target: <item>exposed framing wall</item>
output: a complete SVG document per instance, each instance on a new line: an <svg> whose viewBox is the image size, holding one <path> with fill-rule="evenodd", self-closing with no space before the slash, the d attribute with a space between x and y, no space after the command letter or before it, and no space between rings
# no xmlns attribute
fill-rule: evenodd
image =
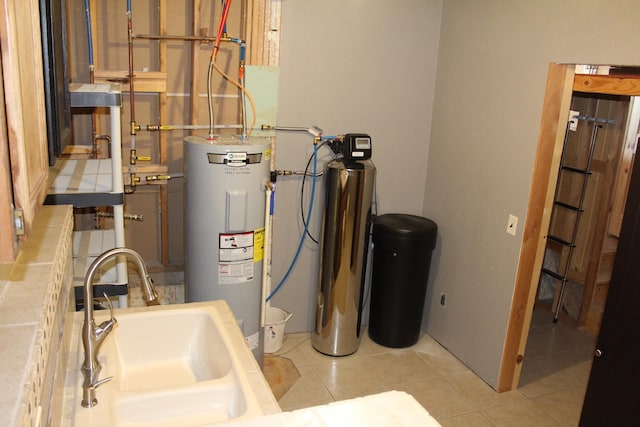
<svg viewBox="0 0 640 427"><path fill-rule="evenodd" d="M158 40L134 37L133 53L134 63L134 101L136 122L143 127L147 125L208 125L208 112L206 93L207 70L212 43L206 40L195 40L198 36L214 37L222 8L218 1L187 0L176 2L164 0L132 1L133 33L138 36L157 35L170 37ZM136 133L137 156L151 158L151 162L136 162L135 170L125 168L125 183L132 192L126 196L126 213L136 214L145 211L144 224L132 221L126 222L127 244L140 252L153 268L180 268L183 261L182 222L182 178L147 182L147 176L182 174L182 138L197 131L144 132ZM124 95L123 121L123 164L129 163L130 125L128 70L127 18L125 5L107 0L90 0L95 72L96 81L120 81ZM247 44L247 65L277 65L279 53L280 0L243 0L232 3L227 26L227 35L245 40ZM71 80L89 82L89 70L83 0L69 0ZM238 90L215 73L213 81L215 123L236 126L219 132L237 132L241 122ZM240 50L236 44L222 44L216 63L229 75L236 77ZM91 146L89 116L74 120L75 145ZM108 123L107 117L98 113L98 134L102 133L102 123ZM174 40L170 36L191 36L194 40ZM150 207L150 193L157 193L157 201ZM146 190L137 192L143 184ZM107 153L103 147L102 157Z"/></svg>

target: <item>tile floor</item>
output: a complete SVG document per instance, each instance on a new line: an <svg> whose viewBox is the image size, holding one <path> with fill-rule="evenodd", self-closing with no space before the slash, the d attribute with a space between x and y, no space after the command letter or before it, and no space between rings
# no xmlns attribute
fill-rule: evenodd
<svg viewBox="0 0 640 427"><path fill-rule="evenodd" d="M402 349L391 349L378 345L365 335L358 350L354 355L336 358L322 355L312 348L308 333L287 334L282 348L277 354L291 359L302 376L278 402L283 410L287 411L390 390L400 390L410 393L444 426L577 426L590 370L591 359L595 339L589 335L573 329L561 323L553 324L549 314L534 313L519 389L509 392L497 393L432 338L424 333L413 347Z"/></svg>

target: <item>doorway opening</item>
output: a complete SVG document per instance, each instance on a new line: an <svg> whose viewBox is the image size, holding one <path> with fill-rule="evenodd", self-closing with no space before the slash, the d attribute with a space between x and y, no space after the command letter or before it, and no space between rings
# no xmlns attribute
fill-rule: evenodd
<svg viewBox="0 0 640 427"><path fill-rule="evenodd" d="M549 70L525 229L505 347L498 384L498 392L517 388L525 356L525 349L536 302L540 296L539 287L541 272L544 266L549 232L563 151L570 111L597 111L613 99L618 111L612 114L619 123L624 123L624 127L615 131L622 135L618 147L610 151L615 154L615 159L599 159L595 166L607 170L605 163L615 164L615 172L606 173L594 181L605 189L622 188L625 173L630 172L634 156L622 148L635 149L638 119L633 117L635 97L640 95L640 70L620 67L580 67L573 64L551 64ZM570 319L573 311L573 326L585 327L589 322L597 335L600 301L593 307L589 304L582 306L583 298L593 301L599 268L605 266L602 262L602 248L608 248L608 234L615 228L614 207L599 213L606 219L596 221L589 227L598 232L600 256L591 256L592 249L582 249L583 253L578 257L583 281L588 274L591 279L590 289L583 288L577 297L573 297L569 301L580 301L580 305L569 310L561 301L559 306L564 318ZM615 191L608 204L616 206L626 191ZM552 292L543 296L551 296L551 307L561 299L555 285ZM581 74L585 72L601 72L602 68L607 68L607 74ZM577 264L569 261L570 271L575 279L574 269ZM631 134L633 143L629 144L626 138ZM587 232L586 240L594 239L594 230L590 238ZM567 222L559 215L558 223ZM626 126L635 119L635 126ZM553 319L549 309L549 323Z"/></svg>
<svg viewBox="0 0 640 427"><path fill-rule="evenodd" d="M620 230L610 226L614 194L626 200L627 186L619 184L620 163L627 133L637 134L638 124L637 117L634 124L630 113L631 96L578 92L574 91L572 95L555 190L536 300L536 310L551 311L554 324L560 320L597 336L604 307Z"/></svg>

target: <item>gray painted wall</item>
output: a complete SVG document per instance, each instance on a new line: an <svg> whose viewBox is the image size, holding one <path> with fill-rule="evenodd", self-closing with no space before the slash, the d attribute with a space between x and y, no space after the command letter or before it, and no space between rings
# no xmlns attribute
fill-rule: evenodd
<svg viewBox="0 0 640 427"><path fill-rule="evenodd" d="M435 78L438 37L440 29L441 0L358 1L352 0L282 0L282 21L278 124L282 126L319 126L329 135L351 132L365 132L371 134L373 146L373 160L377 168L378 213L398 212L418 214L422 211L427 164ZM273 306L285 308L294 314L288 325L288 332L312 330L315 304L318 251L316 246L307 241L292 273L272 302ZM300 178L280 178L277 183L272 273L274 288L284 274L294 254L302 228L299 211L300 197ZM312 138L306 135L280 132L277 139L276 164L277 169L302 170L312 152ZM321 197L316 197L315 216L311 224L312 233L317 236L320 228ZM307 198L311 190L308 186L304 191ZM323 193L319 187L316 195Z"/></svg>
<svg viewBox="0 0 640 427"><path fill-rule="evenodd" d="M529 194L548 65L553 62L600 64L640 65L640 51L637 47L640 31L636 17L640 15L640 3L632 0L513 1L487 0L481 1L445 0L443 6L435 96L423 213L437 222L440 227L423 327L434 337L491 385L496 385L503 348ZM505 233L509 213L520 217L516 238ZM439 305L440 293L447 293L446 306Z"/></svg>
<svg viewBox="0 0 640 427"><path fill-rule="evenodd" d="M440 231L433 262L423 327L491 385L496 384L505 336L529 193L548 64L554 62L640 65L640 51L635 45L640 38L640 28L635 21L640 14L640 3L633 0L512 1L416 0L387 1L323 0L283 0L278 124L284 126L320 126L329 134L359 131L372 134L378 177L378 213L398 212L420 214L437 221ZM307 242L288 281L273 299L273 305L290 310L294 315L288 326L288 332L311 330L317 270L317 247ZM277 185L273 271L274 287L285 272L294 253L302 228L299 212L299 178L281 178ZM279 169L302 169L312 150L309 136L279 133L276 164ZM505 233L508 214L513 213L521 220L516 238ZM318 208L311 227L317 236L320 221ZM438 304L441 291L448 295L445 308Z"/></svg>

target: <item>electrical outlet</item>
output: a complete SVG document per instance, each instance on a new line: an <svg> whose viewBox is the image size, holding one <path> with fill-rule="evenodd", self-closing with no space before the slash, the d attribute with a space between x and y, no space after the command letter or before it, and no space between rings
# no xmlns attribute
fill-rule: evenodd
<svg viewBox="0 0 640 427"><path fill-rule="evenodd" d="M518 218L510 213L508 220L507 229L506 227L506 232L511 235L514 236L516 235Z"/></svg>

